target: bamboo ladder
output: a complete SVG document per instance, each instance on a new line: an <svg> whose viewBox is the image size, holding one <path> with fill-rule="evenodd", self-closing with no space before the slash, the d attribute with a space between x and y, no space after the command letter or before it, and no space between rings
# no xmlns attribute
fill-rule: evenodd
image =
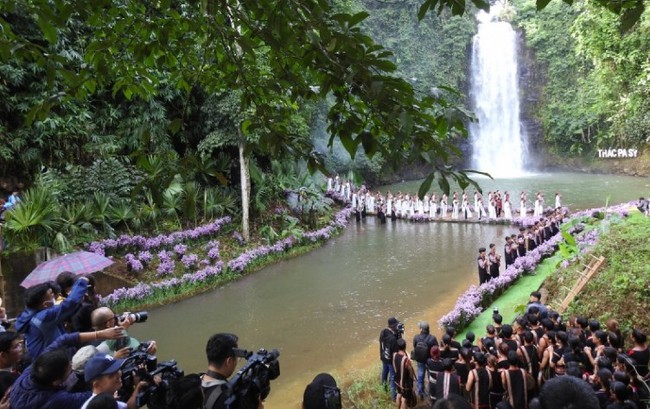
<svg viewBox="0 0 650 409"><path fill-rule="evenodd" d="M595 273L603 266L605 259L603 256L597 257L590 255L591 259L589 263L584 265L584 270L579 273L580 277L573 287L574 288L569 289L569 292L561 304L556 310L556 311L561 314L565 312L569 305L582 290Z"/></svg>

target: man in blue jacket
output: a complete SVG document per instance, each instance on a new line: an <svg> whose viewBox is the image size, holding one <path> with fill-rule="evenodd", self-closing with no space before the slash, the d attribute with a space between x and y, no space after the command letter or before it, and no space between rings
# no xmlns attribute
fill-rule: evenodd
<svg viewBox="0 0 650 409"><path fill-rule="evenodd" d="M65 382L72 371L71 367L70 356L67 351L78 348L84 343L94 340L105 339L115 339L120 337L124 331L123 327L116 326L101 331L65 334L57 338L53 343L46 347L42 354L36 358L32 365L25 370L15 382L10 393L10 407L24 409L72 409L79 408L91 395L91 391L76 393L68 392L65 388Z"/></svg>
<svg viewBox="0 0 650 409"><path fill-rule="evenodd" d="M64 323L71 318L80 306L88 284L88 278L82 276L75 283L68 297L61 304L55 305L55 296L52 283L44 283L28 289L25 295L26 310L21 313L17 319L16 326L17 331L25 334L25 342L28 354L33 359L37 358L45 348L65 332Z"/></svg>

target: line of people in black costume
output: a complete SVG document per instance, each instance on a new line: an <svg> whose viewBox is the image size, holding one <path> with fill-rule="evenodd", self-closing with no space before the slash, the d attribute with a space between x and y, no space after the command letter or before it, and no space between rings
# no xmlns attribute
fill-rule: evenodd
<svg viewBox="0 0 650 409"><path fill-rule="evenodd" d="M528 228L520 227L519 234L513 234L506 237L503 251L506 270L519 257L525 256L527 252L533 250L539 245L552 237L559 232L559 226L561 223L563 215L558 211L546 218L542 218L534 225ZM500 275L501 255L497 253L496 244L490 243L488 253L485 247L479 248L479 255L477 259L478 272L480 285Z"/></svg>
<svg viewBox="0 0 650 409"><path fill-rule="evenodd" d="M430 349L430 355L425 364L426 388L433 407L488 409L504 408L525 409L545 408L618 409L647 409L650 396L650 378L648 366L650 358L646 334L637 328L625 336L621 333L617 320L611 319L603 326L598 320L588 320L583 317L571 317L566 325L560 315L539 302L539 292L533 292L525 313L516 319L513 325L502 325L502 317L496 310L493 315L494 323L487 326L485 334L477 340L475 334L468 332L464 341L456 341L454 328L447 328L439 345L436 339ZM413 340L414 345L423 334L417 334ZM397 373L395 383L404 382ZM450 399L457 404L449 404Z"/></svg>

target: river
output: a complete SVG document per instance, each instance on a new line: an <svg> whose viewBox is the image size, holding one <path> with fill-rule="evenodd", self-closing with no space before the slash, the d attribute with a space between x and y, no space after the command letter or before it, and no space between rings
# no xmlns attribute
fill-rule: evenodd
<svg viewBox="0 0 650 409"><path fill-rule="evenodd" d="M472 283L476 283L475 260L478 247L494 242L500 245L505 234L516 231L512 227L480 224L395 222L382 225L372 217L359 224L353 222L342 234L309 254L278 263L209 293L152 311L148 322L132 326L132 334L141 339L153 338L159 342L159 359L176 358L187 373L205 370L205 344L210 335L217 332L234 332L240 337L240 346L249 349L279 349L282 375L272 383L272 391L266 403L266 409L299 408L304 387L319 371L333 372L339 380L350 377L357 368L368 368L378 361L377 337L389 317L395 316L406 324L406 336L409 341L417 331L417 321L426 320L434 328L438 319L452 307L458 295ZM637 199L650 191L650 181L641 178L566 173L533 175L507 180L479 179L485 191L493 189L508 190L516 199L523 188L528 191L529 201L537 190L545 191L547 204L552 206L556 190L562 194L564 203L575 209L604 206L606 202L615 203ZM409 182L390 186L391 191L416 192L420 182Z"/></svg>

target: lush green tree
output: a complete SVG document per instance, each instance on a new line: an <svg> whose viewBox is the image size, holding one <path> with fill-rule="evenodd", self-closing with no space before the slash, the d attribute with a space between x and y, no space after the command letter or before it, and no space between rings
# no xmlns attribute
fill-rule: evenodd
<svg viewBox="0 0 650 409"><path fill-rule="evenodd" d="M447 138L450 132L464 133L463 121L467 119L465 112L438 96L416 94L411 84L392 75L395 69L391 54L363 33L358 26L367 14L335 14L326 3L314 1L291 1L278 3L274 1L188 2L162 2L150 5L135 1L113 2L93 2L81 0L70 2L29 1L17 3L33 15L47 42L38 44L16 33L10 19L4 18L0 56L34 61L50 75L62 74L70 89L61 99L85 97L104 87L110 87L113 93L131 99L138 97L146 100L157 93L161 86L169 84L188 93L197 85L209 94L235 89L241 92L240 105L249 118L236 128L244 134L261 129L259 147L270 154L287 150L305 159L312 170L320 164L308 144L302 144L292 139L288 120L296 106L330 95L333 101L328 114L329 132L354 155L359 144L370 154L379 152L397 164L405 158L417 158L423 152L434 152L437 159L433 164L445 175L449 170L443 166L449 158L457 153ZM47 54L49 45L58 43L61 29L73 14L86 26L88 35L81 54L84 64L72 70L61 67L62 58ZM31 112L35 118L43 118L60 101L48 99Z"/></svg>
<svg viewBox="0 0 650 409"><path fill-rule="evenodd" d="M639 22L626 32L621 34L616 15L588 2L577 2L571 7L559 2L553 3L540 12L536 12L536 2L532 0L517 2L517 12L514 22L524 29L527 45L534 50L537 71L540 77L541 97L535 109L536 114L542 124L545 143L553 153L561 156L581 154L590 157L597 148L622 147L639 147L647 142L650 136L648 108L648 66L647 57L650 45L650 30L647 14L641 15Z"/></svg>
<svg viewBox="0 0 650 409"><path fill-rule="evenodd" d="M418 91L411 83L396 76L395 56L373 41L359 28L368 13L347 13L356 7L349 1L333 7L323 1L226 0L222 1L165 0L152 4L135 0L107 1L21 0L4 2L0 16L0 60L13 81L3 90L5 95L19 95L20 86L41 87L29 91L32 100L17 101L3 114L3 132L13 125L6 118L34 125L20 138L11 138L1 155L33 161L24 165L33 172L35 163L80 160L87 151L114 152L136 147L146 153L174 148L182 156L202 140L203 132L188 125L199 112L193 98L236 89L240 94L237 104L247 116L235 126L240 161L244 162L254 144L244 143L255 132L259 137L254 147L276 157L287 153L305 159L311 171L320 166L319 155L315 155L310 145L289 131L296 109L309 101L330 97L327 120L331 144L338 139L353 158L361 145L371 158L377 152L394 167L407 160L423 159L430 162L444 189L448 174L467 184L465 173L454 173L446 164L461 153L454 147L455 137L466 133L463 125L469 115L455 104L456 97L427 89ZM443 14L462 15L471 7L488 8L488 0L429 0L414 3L422 20L430 9ZM643 10L642 0L615 1L594 0L622 16L623 29L637 21ZM87 121L98 112L105 113L98 128ZM140 107L147 115L121 116L120 108L134 112ZM106 93L123 105L118 108L106 103ZM537 9L545 8L551 0L536 0ZM125 132L115 145L110 138L121 130ZM55 122L62 112L66 120ZM25 82L26 73L35 77Z"/></svg>

